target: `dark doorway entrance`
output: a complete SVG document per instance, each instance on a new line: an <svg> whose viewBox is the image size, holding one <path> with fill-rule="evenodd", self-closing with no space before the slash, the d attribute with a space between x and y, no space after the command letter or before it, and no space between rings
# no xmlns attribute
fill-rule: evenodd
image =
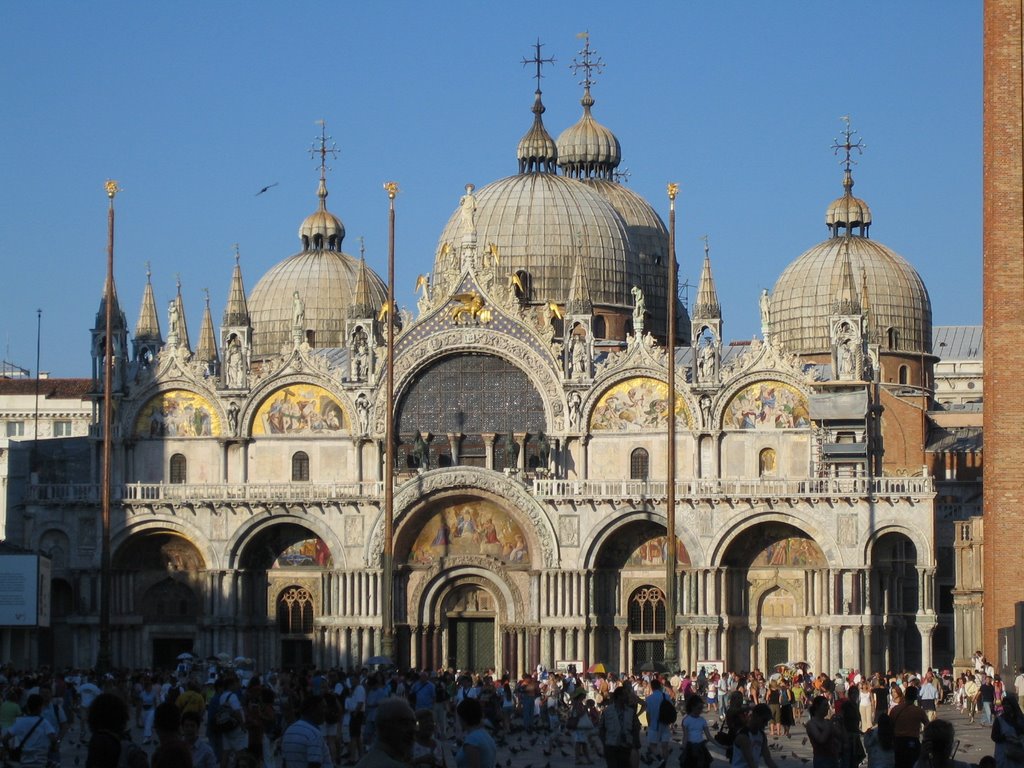
<svg viewBox="0 0 1024 768"><path fill-rule="evenodd" d="M281 666L285 669L296 669L311 666L313 662L313 643L311 639L281 639Z"/></svg>
<svg viewBox="0 0 1024 768"><path fill-rule="evenodd" d="M179 637L172 638L153 638L152 643L152 665L154 669L172 670L176 669L179 663L177 657L183 653L191 653L193 649L193 638Z"/></svg>
<svg viewBox="0 0 1024 768"><path fill-rule="evenodd" d="M664 660L664 640L634 640L633 645L633 671L644 670L656 670L661 671L661 664Z"/></svg>
<svg viewBox="0 0 1024 768"><path fill-rule="evenodd" d="M786 663L789 659L789 640L785 638L772 637L774 638L766 638L766 674L769 672L774 672L777 665Z"/></svg>
<svg viewBox="0 0 1024 768"><path fill-rule="evenodd" d="M468 619L464 618L449 619L449 657L458 669L480 671L495 667L494 619L482 618Z"/></svg>

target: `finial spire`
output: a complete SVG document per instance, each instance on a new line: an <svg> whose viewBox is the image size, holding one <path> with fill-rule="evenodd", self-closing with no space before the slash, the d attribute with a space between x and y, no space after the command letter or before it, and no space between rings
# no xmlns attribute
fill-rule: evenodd
<svg viewBox="0 0 1024 768"><path fill-rule="evenodd" d="M838 138L834 140L832 147L835 155L843 151L843 157L840 162L844 166L845 176L844 187L852 188L851 166L857 162L853 157L854 150L861 156L866 146L860 138L852 139L858 132L852 129L849 115L845 115L840 118L845 125L842 144Z"/></svg>
<svg viewBox="0 0 1024 768"><path fill-rule="evenodd" d="M235 264L230 285L228 297L223 316L223 325L241 327L248 326L250 322L240 262L240 256L239 245L235 242L234 247Z"/></svg>
<svg viewBox="0 0 1024 768"><path fill-rule="evenodd" d="M234 243L233 245L235 261L236 265L240 263L240 256L239 243Z"/></svg>
<svg viewBox="0 0 1024 768"><path fill-rule="evenodd" d="M692 314L693 320L714 320L721 319L721 308L711 269L709 237L706 233L701 239L704 241L704 262Z"/></svg>
<svg viewBox="0 0 1024 768"><path fill-rule="evenodd" d="M326 122L321 118L315 122L321 127L321 135L313 144L309 151L311 157L320 156L320 181L318 191L321 209L326 209L327 190L326 185L326 173L328 169L326 158L329 154L334 159L338 154L336 146L331 137L326 134Z"/></svg>
<svg viewBox="0 0 1024 768"><path fill-rule="evenodd" d="M359 236L360 248L360 256L361 260L365 260L365 239L363 236Z"/></svg>
<svg viewBox="0 0 1024 768"><path fill-rule="evenodd" d="M605 65L604 60L591 49L589 31L584 31L576 36L585 40L584 47L578 52L579 60L575 56L570 68L575 76L582 69L584 73L583 80L579 81L584 87L585 91L584 100L588 99L591 86L596 82L595 76L602 73Z"/></svg>
<svg viewBox="0 0 1024 768"><path fill-rule="evenodd" d="M553 64L557 60L553 57L545 58L541 58L541 49L543 45L538 38L534 46L534 55L532 59L522 58L523 67L529 64L534 64L536 67L535 77L536 81L536 93L541 93L542 66L545 64Z"/></svg>
<svg viewBox="0 0 1024 768"><path fill-rule="evenodd" d="M160 329L154 294L151 282L151 275L150 262L146 261L146 284L135 332L136 339L145 341L160 340Z"/></svg>

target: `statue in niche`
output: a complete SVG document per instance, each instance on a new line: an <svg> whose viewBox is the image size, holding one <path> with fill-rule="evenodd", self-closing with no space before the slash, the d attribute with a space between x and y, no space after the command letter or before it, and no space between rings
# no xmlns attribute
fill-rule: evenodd
<svg viewBox="0 0 1024 768"><path fill-rule="evenodd" d="M568 372L570 378L578 379L582 379L586 378L588 372L587 357L587 345L584 337L574 333L571 337L569 347L569 361Z"/></svg>
<svg viewBox="0 0 1024 768"><path fill-rule="evenodd" d="M357 326L352 335L351 349L353 378L359 382L367 378L369 374L369 360L370 354L368 341L368 337L362 326Z"/></svg>
<svg viewBox="0 0 1024 768"><path fill-rule="evenodd" d="M242 351L241 344L237 336L232 336L229 341L225 356L225 382L228 388L244 388L245 382L244 361Z"/></svg>
<svg viewBox="0 0 1024 768"><path fill-rule="evenodd" d="M230 433L233 435L237 434L238 429L239 407L236 402L232 401L229 405L227 411L227 419Z"/></svg>
<svg viewBox="0 0 1024 768"><path fill-rule="evenodd" d="M700 409L705 428L710 428L711 424L711 398L707 395L703 395L700 399Z"/></svg>
<svg viewBox="0 0 1024 768"><path fill-rule="evenodd" d="M697 370L698 380L702 382L713 382L715 375L715 352L713 343L711 338L705 336L702 340L697 353Z"/></svg>

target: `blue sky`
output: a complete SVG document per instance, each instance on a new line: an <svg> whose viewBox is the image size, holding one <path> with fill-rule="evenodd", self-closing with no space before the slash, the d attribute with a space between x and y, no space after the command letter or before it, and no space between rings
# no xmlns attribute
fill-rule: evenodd
<svg viewBox="0 0 1024 768"><path fill-rule="evenodd" d="M680 182L677 249L682 279L698 280L704 233L708 233L728 339L748 339L759 332L757 297L798 254L825 238L824 209L841 191L841 168L830 147L848 114L867 148L855 171L856 191L873 209L872 237L896 250L919 270L931 294L935 324L977 324L981 317L981 2L966 0L829 2L514 2L208 2L6 2L0 27L0 262L6 287L0 307L0 356L34 369L36 308L43 309L41 368L61 376L89 376L89 339L106 269L106 178L118 179L116 269L119 297L134 327L149 260L159 307L165 307L180 276L193 343L198 336L205 287L217 322L227 296L235 242L239 244L247 290L270 267L298 250L297 228L316 203L317 164L306 154L324 118L340 154L331 164L329 207L348 228L344 251L357 255L363 235L370 267L386 272L387 201L381 182L399 181L397 251L399 303L414 307L414 276L431 268L435 244L467 181L481 186L516 171L516 143L532 122L533 70L520 64L538 37L557 62L544 71L545 124L554 137L579 118L581 89L569 68L585 29L606 66L593 89L595 117L619 137L629 184L667 217L666 181Z"/></svg>

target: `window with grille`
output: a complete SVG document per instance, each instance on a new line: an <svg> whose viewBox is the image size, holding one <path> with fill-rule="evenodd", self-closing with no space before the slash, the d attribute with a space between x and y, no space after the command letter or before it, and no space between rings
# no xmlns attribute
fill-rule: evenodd
<svg viewBox="0 0 1024 768"><path fill-rule="evenodd" d="M172 484L183 484L187 482L187 461L185 456L181 454L173 454L170 460L169 482Z"/></svg>
<svg viewBox="0 0 1024 768"><path fill-rule="evenodd" d="M292 481L299 482L309 481L310 475L309 457L305 452L299 451L292 455Z"/></svg>
<svg viewBox="0 0 1024 768"><path fill-rule="evenodd" d="M279 631L283 634L295 635L300 634L307 635L313 632L314 609L312 593L304 587L292 586L282 591L278 604L278 623Z"/></svg>
<svg viewBox="0 0 1024 768"><path fill-rule="evenodd" d="M634 634L664 634L666 626L666 605L664 593L661 589L653 586L645 586L636 590L630 598L629 609L629 631Z"/></svg>
<svg viewBox="0 0 1024 768"><path fill-rule="evenodd" d="M635 480L645 480L649 479L649 455L646 449L640 448L635 448L630 455L630 479Z"/></svg>

